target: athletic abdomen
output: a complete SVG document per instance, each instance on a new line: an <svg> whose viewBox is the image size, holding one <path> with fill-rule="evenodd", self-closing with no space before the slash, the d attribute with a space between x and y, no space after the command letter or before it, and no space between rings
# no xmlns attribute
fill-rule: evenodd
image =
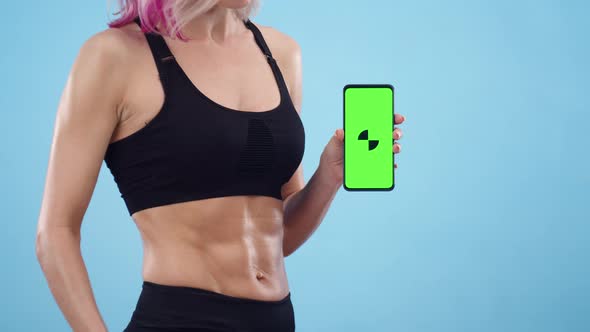
<svg viewBox="0 0 590 332"><path fill-rule="evenodd" d="M144 246L144 260L143 279L161 284L182 285L212 290L228 295L265 300L278 300L284 298L289 291L282 250L283 232L282 202L266 197L246 197L236 196L181 203L177 206L168 206L140 217L136 223L142 235Z"/></svg>

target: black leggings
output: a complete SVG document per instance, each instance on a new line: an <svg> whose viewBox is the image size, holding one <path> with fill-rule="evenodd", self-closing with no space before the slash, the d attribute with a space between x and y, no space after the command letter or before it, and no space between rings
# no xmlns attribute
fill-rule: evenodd
<svg viewBox="0 0 590 332"><path fill-rule="evenodd" d="M294 311L290 297L290 292L283 300L271 301L235 297L199 288L180 286L163 285L143 280L142 290L130 322L123 332L181 332L238 331L242 332L251 331L265 331L290 332L295 331Z"/></svg>

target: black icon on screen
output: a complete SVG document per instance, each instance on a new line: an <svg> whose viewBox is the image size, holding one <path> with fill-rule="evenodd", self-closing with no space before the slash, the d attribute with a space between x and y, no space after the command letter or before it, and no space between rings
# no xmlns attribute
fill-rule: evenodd
<svg viewBox="0 0 590 332"><path fill-rule="evenodd" d="M378 146L379 140L370 140L368 137L368 129L366 129L359 134L358 139L359 140L367 140L368 142L368 150L370 151L374 149Z"/></svg>

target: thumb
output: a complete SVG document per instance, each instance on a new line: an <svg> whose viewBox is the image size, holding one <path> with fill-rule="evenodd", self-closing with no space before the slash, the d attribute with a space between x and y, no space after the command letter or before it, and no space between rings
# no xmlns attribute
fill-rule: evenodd
<svg viewBox="0 0 590 332"><path fill-rule="evenodd" d="M344 138L344 133L343 129L340 128L336 130L332 138L336 140L338 143L342 143Z"/></svg>

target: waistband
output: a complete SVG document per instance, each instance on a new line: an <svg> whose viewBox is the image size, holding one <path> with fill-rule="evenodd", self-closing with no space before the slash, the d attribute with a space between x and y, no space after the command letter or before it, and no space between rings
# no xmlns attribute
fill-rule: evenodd
<svg viewBox="0 0 590 332"><path fill-rule="evenodd" d="M285 298L277 301L270 301L232 296L205 289L183 286L164 285L144 280L138 301L130 321L124 332L155 331L275 331L293 332L295 328L294 312L289 293Z"/></svg>
<svg viewBox="0 0 590 332"><path fill-rule="evenodd" d="M283 299L277 300L263 300L248 298L238 297L225 294L206 289L186 286L166 285L143 280L142 287L143 289L149 291L166 292L171 294L184 295L196 294L209 296L215 298L226 301L237 303L262 304L263 305L276 305L283 304L290 300L291 292L288 293Z"/></svg>

